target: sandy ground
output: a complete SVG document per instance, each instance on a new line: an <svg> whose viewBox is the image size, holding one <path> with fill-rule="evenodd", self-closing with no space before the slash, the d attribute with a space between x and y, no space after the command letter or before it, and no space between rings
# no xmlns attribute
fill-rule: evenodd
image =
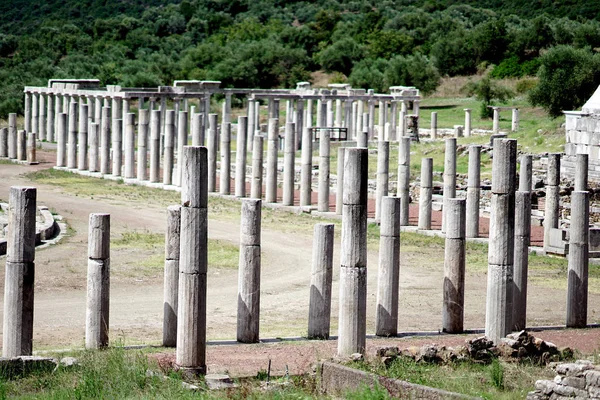
<svg viewBox="0 0 600 400"><path fill-rule="evenodd" d="M64 217L74 233L59 244L36 251L36 265L34 349L56 349L82 346L84 341L87 243L87 221L90 212L107 212L111 214L112 237L116 238L126 231L138 230L164 234L166 217L164 208L151 204L128 204L120 200L102 200L78 197L51 186L36 184L38 191L38 204L48 206ZM311 235L301 232L281 232L264 228L262 240L263 261L261 277L261 337L301 336L306 333L312 245ZM162 272L137 276L128 271L127 266L148 256L147 250L117 249L111 251L111 307L110 324L112 342L159 344L162 336ZM402 253L401 262L399 331L437 331L441 325L443 266L443 253L425 248ZM217 269L209 267L207 310L208 340L234 339L236 327L237 269ZM566 296L565 290L548 288L531 283L528 310L528 326L564 325ZM467 271L465 301L465 329L483 328L485 319L486 273ZM7 200L10 186L32 184L22 173L52 167L53 153L39 152L40 166L27 166L12 164L0 164L0 199ZM367 332L374 332L378 253L370 251L368 263L368 311ZM209 237L239 244L239 224L228 219L211 219L209 223ZM297 345L303 355L297 355L300 364L304 367L303 357L329 356L335 347L335 342L318 343L316 348L307 341ZM600 294L589 293L589 323L597 323L600 310ZM243 347L252 353L256 347L257 364L247 363L248 367L264 368L264 346L274 349L282 345L259 345ZM332 334L336 334L338 302L337 269L335 267L332 312ZM209 346L209 360L212 370L229 370L225 362L210 362L217 346ZM223 353L244 360L239 346L223 346ZM339 265L339 239L334 250L334 265ZM0 277L0 291L4 288L3 268ZM595 337L591 351L600 345ZM455 339L462 343L466 337L457 335Z"/></svg>

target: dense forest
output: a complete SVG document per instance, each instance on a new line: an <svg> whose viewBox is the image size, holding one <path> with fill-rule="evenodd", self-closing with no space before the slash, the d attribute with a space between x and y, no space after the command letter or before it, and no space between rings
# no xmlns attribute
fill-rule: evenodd
<svg viewBox="0 0 600 400"><path fill-rule="evenodd" d="M22 112L22 89L24 85L44 85L49 78L98 78L105 84L119 84L126 87L145 87L169 84L175 79L198 79L221 80L224 87L293 87L297 81L310 79L311 72L321 70L334 73L334 79L381 92L393 85L415 85L426 94L435 90L441 76L467 75L486 70L494 78L540 75L545 78L532 93L532 101L544 105L551 114L557 114L562 107L571 107L587 97L600 81L600 61L600 2L575 0L559 2L544 0L465 0L377 0L365 1L323 0L314 2L287 0L100 0L6 0L0 3L0 101L0 118L11 112ZM557 97L552 105L544 104L549 95L541 89L563 84L571 80L580 85L585 81L587 89L576 88L578 99L569 105ZM552 68L565 70L558 76Z"/></svg>

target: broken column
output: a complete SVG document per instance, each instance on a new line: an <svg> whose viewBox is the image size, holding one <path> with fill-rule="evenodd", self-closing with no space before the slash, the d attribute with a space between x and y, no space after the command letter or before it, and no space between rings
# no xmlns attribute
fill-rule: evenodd
<svg viewBox="0 0 600 400"><path fill-rule="evenodd" d="M79 110L78 137L78 155L77 168L80 170L87 170L88 168L88 106L84 104L80 104Z"/></svg>
<svg viewBox="0 0 600 400"><path fill-rule="evenodd" d="M489 244L488 253L488 270L485 335L497 345L500 339L510 333L512 326L514 235L515 211L516 148L516 139L495 139L494 144L494 153L492 169L492 187Z"/></svg>
<svg viewBox="0 0 600 400"><path fill-rule="evenodd" d="M207 232L208 228L207 205L208 201L207 178L208 170L207 149L203 147L197 147L185 146L183 150L183 170L181 190L181 214L179 280L178 291L177 332L176 366L187 374L194 375L206 373L206 307L207 285Z"/></svg>
<svg viewBox="0 0 600 400"><path fill-rule="evenodd" d="M110 271L110 214L91 213L89 217L88 248L87 291L86 320L86 336L85 341L86 349L95 349L107 347L109 342Z"/></svg>
<svg viewBox="0 0 600 400"><path fill-rule="evenodd" d="M147 163L148 139L149 117L149 109L140 109L139 112L138 135L137 146L137 178L139 181L143 181L147 180Z"/></svg>
<svg viewBox="0 0 600 400"><path fill-rule="evenodd" d="M251 197L257 199L262 199L263 166L264 137L260 135L255 135L253 140L252 161L252 168L251 191Z"/></svg>
<svg viewBox="0 0 600 400"><path fill-rule="evenodd" d="M313 149L312 134L310 128L312 124L312 114L307 119L307 125L302 132L301 155L301 179L300 202L300 206L311 206L312 182L312 155ZM307 107L307 113L308 115L312 107ZM312 106L312 101L308 101L310 102Z"/></svg>
<svg viewBox="0 0 600 400"><path fill-rule="evenodd" d="M27 136L27 162L30 164L38 163L36 161L36 134L34 133L28 133Z"/></svg>
<svg viewBox="0 0 600 400"><path fill-rule="evenodd" d="M447 226L445 244L443 296L442 325L443 332L452 333L463 333L464 308L465 264L465 228L466 224L465 215L465 199L452 198L447 200L446 205L446 222Z"/></svg>
<svg viewBox="0 0 600 400"><path fill-rule="evenodd" d="M99 169L98 162L99 140L99 123L92 123L88 125L90 130L89 132L88 141L89 145L88 158L88 168L90 172L97 172Z"/></svg>
<svg viewBox="0 0 600 400"><path fill-rule="evenodd" d="M381 202L381 213L380 236L378 280L376 314L376 336L397 336L398 318L399 282L400 256L400 208L401 199L396 197L384 197Z"/></svg>
<svg viewBox="0 0 600 400"><path fill-rule="evenodd" d="M464 108L465 114L464 133L465 138L466 137L470 137L471 135L471 109L467 109L469 108L465 109Z"/></svg>
<svg viewBox="0 0 600 400"><path fill-rule="evenodd" d="M110 107L104 106L102 109L101 123L100 144L101 149L100 152L100 172L105 175L110 173L110 156L111 134L111 128L110 124L111 112ZM60 127L59 123L58 135L61 135Z"/></svg>
<svg viewBox="0 0 600 400"><path fill-rule="evenodd" d="M390 144L388 141L378 140L377 167L376 193L375 216L376 222L379 222L381 217L382 201L383 198L388 195L389 183L389 152Z"/></svg>
<svg viewBox="0 0 600 400"><path fill-rule="evenodd" d="M513 132L517 132L519 129L519 109L517 108L513 108L512 111L511 130Z"/></svg>
<svg viewBox="0 0 600 400"><path fill-rule="evenodd" d="M248 117L244 116L240 116L238 119L237 129L236 152L235 197L246 197L246 172L247 154L248 122Z"/></svg>
<svg viewBox="0 0 600 400"><path fill-rule="evenodd" d="M560 180L560 163L561 153L548 153L548 163L545 204L544 221L544 249L547 251L550 244L550 233L552 229L558 228L559 224Z"/></svg>
<svg viewBox="0 0 600 400"><path fill-rule="evenodd" d="M401 137L399 140L398 167L398 196L401 200L400 217L400 226L409 226L409 216L410 194L409 190L410 186L410 151L411 137Z"/></svg>
<svg viewBox="0 0 600 400"><path fill-rule="evenodd" d="M27 132L24 130L18 130L17 135L17 159L20 161L26 161L27 157Z"/></svg>
<svg viewBox="0 0 600 400"><path fill-rule="evenodd" d="M177 343L177 324L179 272L180 248L181 207L177 205L167 207L167 227L165 235L165 251L163 313L163 334L162 345L165 347L175 347Z"/></svg>
<svg viewBox="0 0 600 400"><path fill-rule="evenodd" d="M585 191L576 191L571 194L571 217L568 262L568 277L566 326L570 328L585 328L587 324L588 288L589 244L589 192Z"/></svg>
<svg viewBox="0 0 600 400"><path fill-rule="evenodd" d="M208 156L208 192L215 192L216 190L217 159L218 135L217 132L217 122L218 114L209 114L209 126L207 142Z"/></svg>
<svg viewBox="0 0 600 400"><path fill-rule="evenodd" d="M319 164L318 207L318 211L323 212L329 212L329 197L330 175L330 129L324 129L320 131L319 142Z"/></svg>
<svg viewBox="0 0 600 400"><path fill-rule="evenodd" d="M296 146L294 138L295 136L295 123L293 122L286 123L284 146L285 144L284 159L284 168L283 191L283 196L282 201L283 205L290 206L294 206L294 189L295 167L295 156Z"/></svg>
<svg viewBox="0 0 600 400"><path fill-rule="evenodd" d="M30 187L13 187L9 190L8 230L5 273L3 339L2 357L9 358L32 354L33 325L34 309L35 246L36 224L36 201L37 189Z"/></svg>
<svg viewBox="0 0 600 400"><path fill-rule="evenodd" d="M499 124L500 115L499 112L499 108L497 107L492 107L493 111L493 132L494 134L498 134L500 129Z"/></svg>
<svg viewBox="0 0 600 400"><path fill-rule="evenodd" d="M230 179L231 171L231 122L224 122L222 126L220 138L220 178L219 193L223 195L229 195L231 192L231 183Z"/></svg>
<svg viewBox="0 0 600 400"><path fill-rule="evenodd" d="M431 139L436 139L437 137L437 112L432 112L431 115L431 128L430 135Z"/></svg>
<svg viewBox="0 0 600 400"><path fill-rule="evenodd" d="M56 167L66 167L67 137L67 113L61 113L58 115L57 126L57 156ZM9 144L9 150L10 148L10 142ZM16 145L16 139L15 142Z"/></svg>
<svg viewBox="0 0 600 400"><path fill-rule="evenodd" d="M266 188L265 199L267 203L273 203L277 202L277 180L278 172L277 168L278 160L279 136L278 118L270 118L268 128L267 159L266 184Z"/></svg>
<svg viewBox="0 0 600 400"><path fill-rule="evenodd" d="M445 154L443 178L444 185L443 190L442 232L445 232L445 214L446 200L452 198L456 198L456 138L447 138L445 142Z"/></svg>
<svg viewBox="0 0 600 400"><path fill-rule="evenodd" d="M244 343L257 343L259 339L260 299L261 242L261 207L262 201L258 199L242 199L241 221L238 287L237 328L237 341Z"/></svg>
<svg viewBox="0 0 600 400"><path fill-rule="evenodd" d="M308 338L313 339L328 339L330 335L331 302L333 266L334 232L334 224L320 223L314 226L313 246L312 255L312 267L310 293L308 325Z"/></svg>
<svg viewBox="0 0 600 400"><path fill-rule="evenodd" d="M419 210L418 229L423 230L430 230L431 228L432 215L433 171L433 158L422 158L421 167L420 189Z"/></svg>
<svg viewBox="0 0 600 400"><path fill-rule="evenodd" d="M0 128L0 157L8 157L8 128Z"/></svg>
<svg viewBox="0 0 600 400"><path fill-rule="evenodd" d="M167 110L165 114L164 139L163 168L163 185L172 185L172 179L174 163L174 151L175 129L174 123L175 115L174 110Z"/></svg>
<svg viewBox="0 0 600 400"><path fill-rule="evenodd" d="M343 208L339 288L340 286L339 310L338 356L346 357L354 353L364 353L366 338L366 291L367 269L367 243L366 239L367 221L368 163L368 150L363 148L347 148L345 157L344 186L344 203Z"/></svg>
<svg viewBox="0 0 600 400"><path fill-rule="evenodd" d="M340 146L338 149L337 167L336 188L336 214L342 215L343 203L343 191L344 171L345 147Z"/></svg>
<svg viewBox="0 0 600 400"><path fill-rule="evenodd" d="M480 160L481 146L477 145L470 145L469 150L468 177L468 181L466 203L466 238L477 238L479 235L479 214L480 192Z"/></svg>
<svg viewBox="0 0 600 400"><path fill-rule="evenodd" d="M161 114L160 110L152 110L151 114L150 127L150 182L154 183L158 183L160 180L160 129Z"/></svg>

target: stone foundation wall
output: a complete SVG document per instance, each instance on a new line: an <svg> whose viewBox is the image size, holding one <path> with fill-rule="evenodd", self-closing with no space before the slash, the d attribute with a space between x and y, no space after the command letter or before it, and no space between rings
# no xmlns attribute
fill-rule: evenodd
<svg viewBox="0 0 600 400"><path fill-rule="evenodd" d="M559 399L575 398L582 399L600 399L600 370L589 361L585 360L579 360L573 363L559 364L555 367L557 375L553 380L538 380L535 384L536 390L528 394L527 399L532 400Z"/></svg>

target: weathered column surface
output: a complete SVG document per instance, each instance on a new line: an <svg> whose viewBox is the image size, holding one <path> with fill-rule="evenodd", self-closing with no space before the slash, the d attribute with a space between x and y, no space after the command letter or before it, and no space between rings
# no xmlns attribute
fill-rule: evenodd
<svg viewBox="0 0 600 400"><path fill-rule="evenodd" d="M177 343L177 330L179 271L180 249L181 208L182 207L178 205L167 207L167 227L165 235L165 256L163 306L163 334L162 345L165 347L175 347Z"/></svg>
<svg viewBox="0 0 600 400"><path fill-rule="evenodd" d="M307 108L307 114L308 114L306 126L303 130L302 134L301 153L301 181L300 204L302 206L311 206L312 182L312 156L313 148L312 135L310 128L312 125L312 115L309 113L312 112L312 101L309 100L310 107Z"/></svg>
<svg viewBox="0 0 600 400"><path fill-rule="evenodd" d="M56 167L66 167L67 139L67 113L61 113L58 115L57 132L57 158ZM10 143L9 148L10 150ZM16 145L16 139L15 142Z"/></svg>
<svg viewBox="0 0 600 400"><path fill-rule="evenodd" d="M208 192L215 192L216 190L217 160L217 151L218 143L217 126L217 122L218 114L209 114L209 126L207 142L208 156Z"/></svg>
<svg viewBox="0 0 600 400"><path fill-rule="evenodd" d="M167 185L171 185L174 165L174 151L175 129L174 123L175 113L173 110L167 110L165 115L164 136L163 170L163 184Z"/></svg>
<svg viewBox="0 0 600 400"><path fill-rule="evenodd" d="M568 266L567 311L566 322L566 326L573 328L585 328L587 324L588 288L589 244L589 192L585 191L576 191L571 194L571 220L569 245Z"/></svg>
<svg viewBox="0 0 600 400"><path fill-rule="evenodd" d="M0 128L0 157L8 157L8 128Z"/></svg>
<svg viewBox="0 0 600 400"><path fill-rule="evenodd" d="M400 217L400 224L403 226L409 226L409 215L410 195L409 191L410 183L410 151L411 137L401 137L399 140L398 165L398 196L401 200Z"/></svg>
<svg viewBox="0 0 600 400"><path fill-rule="evenodd" d="M431 139L436 139L437 137L437 112L432 112L431 115L431 128L430 135Z"/></svg>
<svg viewBox="0 0 600 400"><path fill-rule="evenodd" d="M251 195L251 198L262 199L263 166L264 138L262 135L255 135L253 140L252 163Z"/></svg>
<svg viewBox="0 0 600 400"><path fill-rule="evenodd" d="M104 106L102 109L101 121L100 146L101 147L100 154L100 172L103 174L110 174L110 157L111 135L111 124L110 120L111 116L110 114L111 112L110 107ZM60 136L60 128L58 133Z"/></svg>
<svg viewBox="0 0 600 400"><path fill-rule="evenodd" d="M336 214L342 215L343 207L343 193L344 171L345 147L341 146L338 149L337 167L336 190Z"/></svg>
<svg viewBox="0 0 600 400"><path fill-rule="evenodd" d="M73 101L69 103L68 131L68 146L67 163L67 167L73 169L77 167L77 139L78 135L77 126L77 102Z"/></svg>
<svg viewBox="0 0 600 400"><path fill-rule="evenodd" d="M284 146L285 144L284 155L284 168L283 191L283 196L282 201L283 205L290 206L294 206L294 196L295 164L295 153L296 149L295 136L295 123L293 122L286 123Z"/></svg>
<svg viewBox="0 0 600 400"><path fill-rule="evenodd" d="M8 157L12 159L17 158L17 113L10 113L8 121Z"/></svg>
<svg viewBox="0 0 600 400"><path fill-rule="evenodd" d="M400 262L400 206L401 200L396 197L383 197L382 202L380 233L379 262L376 315L376 335L381 336L396 336L398 329L399 276Z"/></svg>
<svg viewBox="0 0 600 400"><path fill-rule="evenodd" d="M466 137L470 137L471 135L471 109L464 109L465 113L464 135Z"/></svg>
<svg viewBox="0 0 600 400"><path fill-rule="evenodd" d="M447 224L445 244L444 271L443 296L442 325L442 331L450 333L462 333L464 324L464 298L465 276L465 227L466 223L465 208L465 199L452 198L447 200Z"/></svg>
<svg viewBox="0 0 600 400"><path fill-rule="evenodd" d="M477 145L470 145L469 150L468 177L468 181L466 203L466 238L477 238L479 235L479 216L480 194L480 160L481 146Z"/></svg>
<svg viewBox="0 0 600 400"><path fill-rule="evenodd" d="M329 212L329 197L330 175L330 131L326 129L320 132L319 143L319 158L318 205L318 211L323 212Z"/></svg>
<svg viewBox="0 0 600 400"><path fill-rule="evenodd" d="M418 229L423 230L431 230L432 214L432 204L433 182L433 158L422 158L421 167L420 189L419 210Z"/></svg>
<svg viewBox="0 0 600 400"><path fill-rule="evenodd" d="M150 129L150 182L155 183L160 182L160 126L161 114L160 110L154 110L151 112Z"/></svg>
<svg viewBox="0 0 600 400"><path fill-rule="evenodd" d="M138 126L137 149L137 179L140 181L144 181L148 179L147 172L147 166L148 162L147 158L148 152L148 139L149 117L149 109L140 109L138 118L139 120Z"/></svg>
<svg viewBox="0 0 600 400"><path fill-rule="evenodd" d="M107 347L109 342L109 322L110 290L110 214L91 213L89 217L88 244L87 294L86 319L86 349L95 349Z"/></svg>
<svg viewBox="0 0 600 400"><path fill-rule="evenodd" d="M574 187L575 191L588 191L588 178L589 158L588 154L576 154L576 165L575 182Z"/></svg>
<svg viewBox="0 0 600 400"><path fill-rule="evenodd" d="M123 153L122 149L123 135L122 129L123 125L121 119L112 119L111 139L112 143L112 176L122 176L122 165Z"/></svg>
<svg viewBox="0 0 600 400"><path fill-rule="evenodd" d="M321 223L314 226L313 246L312 255L312 267L310 293L308 325L308 338L315 339L328 339L330 334L331 301L332 287L333 263L334 235L334 224Z"/></svg>
<svg viewBox="0 0 600 400"><path fill-rule="evenodd" d="M136 170L135 169L135 113L128 113L124 115L126 119L125 124L124 141L124 157L125 165L124 178L131 179L135 177Z"/></svg>
<svg viewBox="0 0 600 400"><path fill-rule="evenodd" d="M89 126L90 131L88 137L89 148L88 155L88 168L90 172L99 172L99 162L98 164L99 156L99 123L91 123Z"/></svg>
<svg viewBox="0 0 600 400"><path fill-rule="evenodd" d="M244 116L240 116L238 119L237 131L236 148L236 160L235 183L235 197L246 197L246 169L247 157L248 117Z"/></svg>
<svg viewBox="0 0 600 400"><path fill-rule="evenodd" d="M444 166L443 181L444 185L443 190L442 232L445 232L445 214L446 200L452 198L456 198L456 138L447 138L445 142L445 155Z"/></svg>
<svg viewBox="0 0 600 400"><path fill-rule="evenodd" d="M179 111L177 118L178 118L177 125L177 166L176 173L174 179L175 180L174 184L180 187L181 183L182 173L182 169L183 147L188 145L188 115L187 111Z"/></svg>
<svg viewBox="0 0 600 400"><path fill-rule="evenodd" d="M389 183L389 154L390 142L388 141L378 140L377 165L376 195L375 214L375 219L378 223L381 217L382 201L383 198L388 195Z"/></svg>
<svg viewBox="0 0 600 400"><path fill-rule="evenodd" d="M17 159L20 161L26 161L27 157L27 132L24 130L18 130L17 133Z"/></svg>
<svg viewBox="0 0 600 400"><path fill-rule="evenodd" d="M89 110L87 105L81 103L79 108L78 139L78 155L77 166L78 170L88 170L88 114Z"/></svg>
<svg viewBox="0 0 600 400"><path fill-rule="evenodd" d="M544 220L544 248L547 249L550 243L550 233L552 228L558 228L559 224L560 180L560 163L561 153L548 153L548 163L546 190Z"/></svg>
<svg viewBox="0 0 600 400"><path fill-rule="evenodd" d="M27 161L29 164L33 164L37 163L36 158L36 144L37 146L36 138L36 134L34 133L28 133L27 136Z"/></svg>
<svg viewBox="0 0 600 400"><path fill-rule="evenodd" d="M278 118L270 118L268 128L267 158L266 185L265 201L268 203L273 203L277 202L277 177L278 173L277 168L278 158L279 136Z"/></svg>

